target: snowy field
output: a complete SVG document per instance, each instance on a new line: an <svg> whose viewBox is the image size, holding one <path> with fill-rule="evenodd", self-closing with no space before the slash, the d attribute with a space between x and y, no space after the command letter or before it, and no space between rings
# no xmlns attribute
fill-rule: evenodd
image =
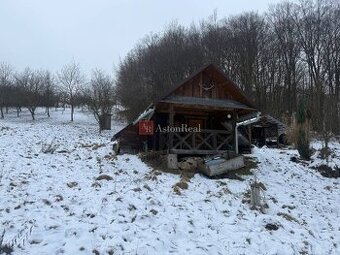
<svg viewBox="0 0 340 255"><path fill-rule="evenodd" d="M97 125L90 114L76 111L74 124L69 122L69 113L52 110L50 120L41 112L34 123L26 111L18 119L13 111L0 122L0 239L3 232L2 250L12 246L15 254L224 254L313 254L317 255L340 254L340 179L326 178L310 167L327 163L314 155L312 164L301 162L295 163L290 160L292 156L298 157L296 150L256 148L252 155L259 164L253 172L266 188L264 196L269 208L263 213L248 208L249 183L254 180L254 175L243 176L244 181L227 179L211 180L199 174L188 180L188 189L180 190L180 194L174 192L173 186L180 181L181 176L157 171L145 165L136 155L121 155L115 158L111 153L111 135L123 126L116 123L112 131L99 134ZM334 152L328 164L340 167L340 145L334 142L330 144ZM276 230L267 230L268 223L277 226ZM313 143L316 150L321 148L321 143Z"/></svg>

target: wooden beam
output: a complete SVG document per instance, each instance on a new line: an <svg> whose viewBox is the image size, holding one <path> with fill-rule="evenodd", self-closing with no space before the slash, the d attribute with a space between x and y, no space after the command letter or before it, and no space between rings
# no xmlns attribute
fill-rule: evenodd
<svg viewBox="0 0 340 255"><path fill-rule="evenodd" d="M248 132L249 146L251 149L252 136L252 132L251 125L249 125L248 128Z"/></svg>
<svg viewBox="0 0 340 255"><path fill-rule="evenodd" d="M174 108L173 104L170 104L169 107L169 126L172 127L174 126ZM169 134L169 149L172 149L173 147L173 134L171 131Z"/></svg>
<svg viewBox="0 0 340 255"><path fill-rule="evenodd" d="M231 108L221 107L210 106L194 105L189 105L178 103L173 103L177 114L177 110L180 111L188 111L195 112L191 109L195 109L195 111L199 110L198 114L202 113L201 112L201 111L212 112L231 112L235 110L236 109ZM157 112L162 113L168 113L169 111L169 107L158 107L157 110Z"/></svg>
<svg viewBox="0 0 340 255"><path fill-rule="evenodd" d="M174 125L174 106L175 105L171 104L169 106L169 125L172 126Z"/></svg>
<svg viewBox="0 0 340 255"><path fill-rule="evenodd" d="M193 146L186 142L186 140L191 136L192 136L193 133L188 133L183 137L180 136L179 133L175 133L171 132L176 139L178 138L178 142L175 144L174 144L172 148L176 148L177 146L185 144L183 145L185 145L189 148L190 148Z"/></svg>
<svg viewBox="0 0 340 255"><path fill-rule="evenodd" d="M235 133L236 127L236 123L238 119L238 115L236 110L234 108L233 113L232 123L233 129L232 127L232 132L233 144L232 142L234 149L234 150L238 155L237 151L238 153L238 148L235 147L238 146L238 141L235 140L239 138L235 136L237 135Z"/></svg>
<svg viewBox="0 0 340 255"><path fill-rule="evenodd" d="M207 155L222 154L228 152L228 150L189 150L173 149L169 149L170 153L177 154L194 155L192 154L203 155Z"/></svg>
<svg viewBox="0 0 340 255"><path fill-rule="evenodd" d="M202 90L203 84L203 73L204 72L200 73L200 79L199 83L200 91L200 97L204 96L203 95L203 88Z"/></svg>

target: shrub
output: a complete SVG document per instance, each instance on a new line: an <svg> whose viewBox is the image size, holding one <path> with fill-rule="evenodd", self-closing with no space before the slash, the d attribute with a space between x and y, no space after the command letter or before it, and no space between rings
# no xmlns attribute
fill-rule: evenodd
<svg viewBox="0 0 340 255"><path fill-rule="evenodd" d="M310 159L311 155L310 143L309 138L309 126L310 117L306 112L305 106L303 101L299 102L298 110L296 116L297 125L297 129L296 146L301 158L308 160Z"/></svg>
<svg viewBox="0 0 340 255"><path fill-rule="evenodd" d="M301 158L308 160L309 160L311 156L311 152L309 140L307 137L305 130L301 129L298 130L297 143L297 149Z"/></svg>
<svg viewBox="0 0 340 255"><path fill-rule="evenodd" d="M54 138L52 141L48 142L42 144L42 148L41 151L46 154L52 154L56 151L59 146L58 144L55 144Z"/></svg>

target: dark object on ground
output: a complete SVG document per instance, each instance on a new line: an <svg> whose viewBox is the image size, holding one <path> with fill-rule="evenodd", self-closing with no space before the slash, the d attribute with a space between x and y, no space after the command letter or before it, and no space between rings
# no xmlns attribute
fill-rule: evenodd
<svg viewBox="0 0 340 255"><path fill-rule="evenodd" d="M281 134L279 137L279 143L283 145L288 145L288 139L286 134Z"/></svg>
<svg viewBox="0 0 340 255"><path fill-rule="evenodd" d="M340 177L340 169L337 167L334 168L336 169L332 169L332 168L328 166L323 164L324 165L321 165L313 167L311 168L317 170L323 177L330 178L336 178Z"/></svg>
<svg viewBox="0 0 340 255"><path fill-rule="evenodd" d="M105 174L104 174L99 176L96 178L97 181L102 180L106 180L109 181L114 179L110 176Z"/></svg>
<svg viewBox="0 0 340 255"><path fill-rule="evenodd" d="M298 163L298 159L294 156L293 155L290 159L290 161L295 162L293 163Z"/></svg>
<svg viewBox="0 0 340 255"><path fill-rule="evenodd" d="M0 254L12 254L13 252L13 248L11 246L5 245L1 247L0 248Z"/></svg>
<svg viewBox="0 0 340 255"><path fill-rule="evenodd" d="M278 230L279 226L275 224L271 223L267 223L265 227L267 230L276 230L274 231Z"/></svg>
<svg viewBox="0 0 340 255"><path fill-rule="evenodd" d="M304 159L300 157L293 156L290 158L290 162L291 161L295 163L300 164L304 166L309 166L310 162L311 161L305 160Z"/></svg>

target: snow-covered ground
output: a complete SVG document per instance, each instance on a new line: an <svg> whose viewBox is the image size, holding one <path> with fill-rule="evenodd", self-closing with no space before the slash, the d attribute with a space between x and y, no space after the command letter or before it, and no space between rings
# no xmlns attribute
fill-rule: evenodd
<svg viewBox="0 0 340 255"><path fill-rule="evenodd" d="M74 124L69 122L69 113L52 110L50 120L41 113L33 123L27 112L17 119L14 112L0 120L0 173L2 177L0 187L0 238L5 229L3 246L13 246L15 254L227 254L340 254L340 192L339 179L326 178L303 163L295 163L290 160L292 156L297 156L297 150L255 148L252 155L259 163L254 173L258 181L262 182L267 189L264 193L269 208L263 213L250 209L248 203L249 185L254 179L254 175L244 176L244 181L227 179L211 180L197 173L188 183L188 189L181 190L179 196L172 187L180 181L180 176L156 171L147 166L136 155L121 155L115 158L111 153L110 138L114 132L122 128L122 124L115 123L112 131L99 134L97 125L90 114L76 111ZM340 145L332 142L333 154L330 165L340 167ZM325 164L315 154L312 165ZM269 223L278 226L278 230L268 230L265 226ZM113 180L95 180L104 174ZM53 153L43 153L51 145ZM320 148L320 142L314 146Z"/></svg>

